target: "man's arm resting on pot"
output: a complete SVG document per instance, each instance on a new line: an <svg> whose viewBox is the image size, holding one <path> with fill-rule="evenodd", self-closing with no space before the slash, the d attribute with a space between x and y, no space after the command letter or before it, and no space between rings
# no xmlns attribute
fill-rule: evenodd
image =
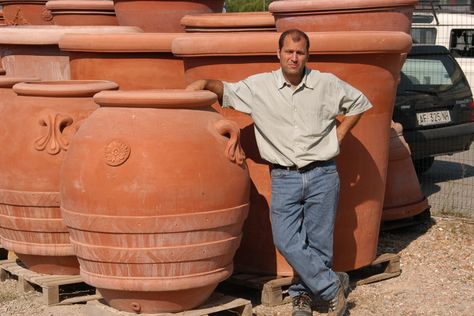
<svg viewBox="0 0 474 316"><path fill-rule="evenodd" d="M222 100L224 90L224 86L222 82L222 81L217 80L205 79L201 79L193 82L186 87L186 90L192 91L203 90L208 90L215 93L218 97L219 100Z"/></svg>

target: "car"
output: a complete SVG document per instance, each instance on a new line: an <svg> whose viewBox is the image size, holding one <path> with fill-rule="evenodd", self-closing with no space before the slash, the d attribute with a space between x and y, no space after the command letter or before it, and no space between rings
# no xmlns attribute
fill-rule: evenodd
<svg viewBox="0 0 474 316"><path fill-rule="evenodd" d="M435 156L449 154L469 150L471 144L474 139L474 104L470 86L462 70L459 65L446 47L439 45L422 45L414 44L406 59L401 71L397 92L393 116L393 120L403 125L404 130L403 135L410 147L415 168L418 173L422 173L428 170L433 163Z"/></svg>

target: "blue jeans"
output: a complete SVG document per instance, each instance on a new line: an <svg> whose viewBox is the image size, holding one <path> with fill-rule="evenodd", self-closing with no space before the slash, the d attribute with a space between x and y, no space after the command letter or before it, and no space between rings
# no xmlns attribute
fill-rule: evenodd
<svg viewBox="0 0 474 316"><path fill-rule="evenodd" d="M300 282L289 287L289 293L292 297L302 292L318 296L324 300L329 300L335 297L340 284L338 277L331 269L333 253L333 237L335 218L339 194L339 178L335 161L331 160L307 172L303 172L272 168L271 174L272 182L271 211L273 239L277 248L300 277Z"/></svg>

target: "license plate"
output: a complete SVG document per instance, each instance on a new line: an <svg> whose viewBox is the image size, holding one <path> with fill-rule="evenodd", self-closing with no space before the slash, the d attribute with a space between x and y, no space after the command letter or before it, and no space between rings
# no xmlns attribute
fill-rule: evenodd
<svg viewBox="0 0 474 316"><path fill-rule="evenodd" d="M433 111L435 112L431 112L417 113L417 120L419 125L422 126L427 126L432 125L443 124L451 122L451 119L449 111Z"/></svg>

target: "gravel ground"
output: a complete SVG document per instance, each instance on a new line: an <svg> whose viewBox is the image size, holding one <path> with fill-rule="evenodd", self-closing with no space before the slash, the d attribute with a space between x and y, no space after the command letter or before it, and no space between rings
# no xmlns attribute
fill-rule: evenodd
<svg viewBox="0 0 474 316"><path fill-rule="evenodd" d="M349 309L346 315L444 315L474 315L474 222L452 218L435 217L430 223L381 233L379 253L393 252L401 255L402 274L398 277L372 284L355 287L349 297ZM40 296L37 292L23 293L16 290L16 281L8 280L0 284L0 316L35 315L49 315L81 316L86 315L84 305L79 304L66 306L46 307L41 304ZM254 307L254 315L261 316L291 315L291 305L287 304L271 308L262 306L257 303ZM318 305L313 315L324 315L323 308Z"/></svg>

